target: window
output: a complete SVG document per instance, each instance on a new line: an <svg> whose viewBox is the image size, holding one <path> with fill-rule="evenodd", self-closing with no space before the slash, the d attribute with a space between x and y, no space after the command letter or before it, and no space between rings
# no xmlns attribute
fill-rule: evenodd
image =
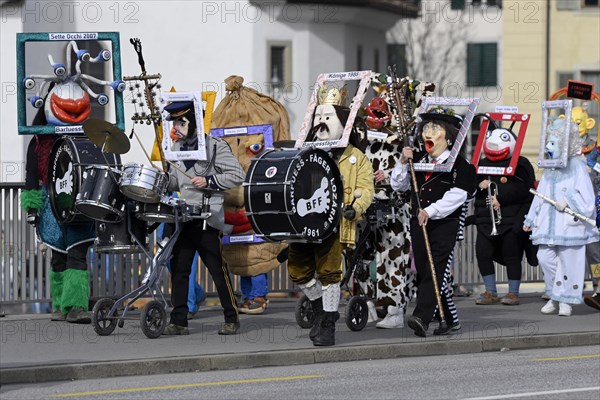
<svg viewBox="0 0 600 400"><path fill-rule="evenodd" d="M407 67L406 54L406 45L402 44L388 44L388 65L391 66L396 65L396 72L398 76L403 77L408 75Z"/></svg>
<svg viewBox="0 0 600 400"><path fill-rule="evenodd" d="M467 86L497 86L497 43L469 43L467 46Z"/></svg>
<svg viewBox="0 0 600 400"><path fill-rule="evenodd" d="M465 7L465 0L452 0L450 1L451 9L454 10L463 10Z"/></svg>
<svg viewBox="0 0 600 400"><path fill-rule="evenodd" d="M282 88L286 88L291 84L292 76L291 42L268 42L268 64L267 78L273 86L278 86Z"/></svg>
<svg viewBox="0 0 600 400"><path fill-rule="evenodd" d="M558 72L557 82L557 86L555 90L558 90L567 86L569 80L573 80L574 78L574 73L572 72Z"/></svg>
<svg viewBox="0 0 600 400"><path fill-rule="evenodd" d="M598 7L600 4L599 0L583 0L583 6L586 7Z"/></svg>
<svg viewBox="0 0 600 400"><path fill-rule="evenodd" d="M375 48L374 51L374 71L378 72L380 71L379 58L379 49Z"/></svg>
<svg viewBox="0 0 600 400"><path fill-rule="evenodd" d="M357 48L356 58L357 66L357 71L361 71L363 67L363 50L361 45L358 45Z"/></svg>

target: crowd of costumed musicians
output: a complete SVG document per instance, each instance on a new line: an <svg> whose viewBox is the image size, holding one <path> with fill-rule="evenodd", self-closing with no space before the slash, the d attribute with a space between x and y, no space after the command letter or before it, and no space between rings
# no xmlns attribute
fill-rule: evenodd
<svg viewBox="0 0 600 400"><path fill-rule="evenodd" d="M334 346L341 299L347 302L344 319L350 330L360 330L370 323L381 329L409 328L416 336L450 335L461 330L459 311L453 301L454 253L468 226L474 224L476 260L485 290L474 300L477 305L519 307L523 263L541 268L545 284L543 314L567 317L582 302L600 311L600 291L583 295L585 274L600 275L599 210L600 147L592 138L596 121L588 115L589 104L600 97L579 81L543 102L538 115L520 114L515 106L478 114L479 98L441 98L433 83L396 75L394 65L385 73L366 71L323 73L317 77L300 130L292 135L288 113L279 101L245 85L242 76L226 77L226 93L215 109L216 92L162 90L162 75L147 73L140 39L130 39L143 73L121 77L118 33L99 33L96 53L79 47L81 42L64 40L60 55L49 50L47 72L25 59L19 59L19 134L30 135L26 164L26 184L19 201L40 242L50 250L51 320L92 324L98 335L108 335L132 313L139 298L150 298L141 309L141 329L148 338L195 333L188 328L206 294L198 283L199 267L208 269L225 319L217 333L232 336L240 331L240 314L255 315L267 311L270 273L285 263L290 280L302 293L293 316L315 346ZM99 254L140 254L148 258L148 268L139 275L139 287L118 299L101 297L90 310L90 275L86 259L90 249ZM537 169L520 153L530 120L542 120ZM134 145L142 149L146 159L123 163L121 159ZM506 268L507 290L501 293L496 284L496 268ZM23 46L45 35L19 34L18 45ZM123 102L128 106L132 134L125 134ZM155 141L153 149L145 149L141 137L150 131ZM169 297L161 290L166 268L171 281ZM473 134L472 155L467 156L466 138ZM239 280L240 295L235 293L233 277ZM482 127L472 134L473 120ZM97 62L111 68L92 68ZM415 308L406 316L411 299ZM112 39L112 49L102 47Z"/></svg>

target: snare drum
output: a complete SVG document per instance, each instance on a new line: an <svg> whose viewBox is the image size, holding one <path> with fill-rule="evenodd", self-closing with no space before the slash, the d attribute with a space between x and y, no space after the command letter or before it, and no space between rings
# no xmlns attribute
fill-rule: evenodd
<svg viewBox="0 0 600 400"><path fill-rule="evenodd" d="M121 192L126 196L137 201L144 203L158 203L161 197L166 191L168 184L168 179L166 174L155 167L142 165L134 163L129 163L124 166L120 187Z"/></svg>
<svg viewBox="0 0 600 400"><path fill-rule="evenodd" d="M137 203L135 211L136 217L141 220L152 223L156 222L163 223L175 223L175 210L174 203L161 201L157 203ZM178 199L170 199L174 201Z"/></svg>
<svg viewBox="0 0 600 400"><path fill-rule="evenodd" d="M53 212L59 223L68 223L77 220L90 220L75 208L75 200L81 189L83 182L83 172L87 166L108 164L112 167L118 167L121 163L120 156L112 153L102 154L101 150L87 138L79 137L65 137L59 138L54 144L50 156L48 176L48 186L50 201Z"/></svg>
<svg viewBox="0 0 600 400"><path fill-rule="evenodd" d="M81 190L77 196L75 204L77 210L83 214L95 220L106 222L117 222L122 220L125 212L126 199L119 189L119 181L122 173L116 169L98 165L85 168Z"/></svg>
<svg viewBox="0 0 600 400"><path fill-rule="evenodd" d="M200 217L202 213L202 207L198 205L187 204L182 200L178 198L170 198L166 201L161 200L159 203L138 203L135 208L135 214L138 219L151 223L173 223L176 221L176 217L183 222Z"/></svg>
<svg viewBox="0 0 600 400"><path fill-rule="evenodd" d="M319 242L330 236L339 227L343 198L343 188L340 173L336 163L325 151L318 149L272 150L264 152L260 157L253 159L249 168L244 185L244 194L248 218L257 236L262 236L273 241Z"/></svg>
<svg viewBox="0 0 600 400"><path fill-rule="evenodd" d="M144 252L136 242L132 234L139 240L143 247L148 250L148 238L146 232L146 223L133 217L132 213L125 212L124 218L119 222L111 223L96 221L96 231L97 237L95 241L96 252L105 253L129 253ZM132 235L128 231L128 221L131 221L131 227Z"/></svg>

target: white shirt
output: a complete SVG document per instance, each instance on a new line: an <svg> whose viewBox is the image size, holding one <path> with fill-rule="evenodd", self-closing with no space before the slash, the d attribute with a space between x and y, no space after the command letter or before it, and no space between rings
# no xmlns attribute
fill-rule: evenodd
<svg viewBox="0 0 600 400"><path fill-rule="evenodd" d="M454 187L442 195L444 196L424 209L432 220L442 219L449 215L453 212L467 200L468 194L465 190ZM398 191L405 191L410 190L410 175L408 172L408 164L397 163L391 173L390 182L392 189ZM437 159L431 159L431 162L440 163L444 162L450 156L450 150L445 150Z"/></svg>

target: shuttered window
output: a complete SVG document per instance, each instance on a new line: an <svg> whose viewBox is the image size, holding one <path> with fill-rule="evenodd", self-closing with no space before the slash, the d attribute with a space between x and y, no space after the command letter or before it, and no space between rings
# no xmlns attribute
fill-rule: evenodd
<svg viewBox="0 0 600 400"><path fill-rule="evenodd" d="M497 43L469 43L467 47L467 86L497 86Z"/></svg>

